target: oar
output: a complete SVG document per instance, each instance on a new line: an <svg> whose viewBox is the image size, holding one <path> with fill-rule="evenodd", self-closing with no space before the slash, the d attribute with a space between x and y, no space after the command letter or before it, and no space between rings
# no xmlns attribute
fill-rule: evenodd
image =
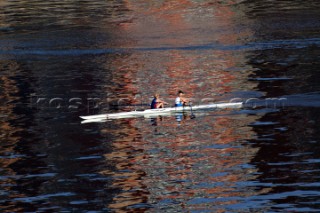
<svg viewBox="0 0 320 213"><path fill-rule="evenodd" d="M190 101L189 106L190 106L191 114L190 118L193 119L196 117L193 113L192 107L192 103Z"/></svg>

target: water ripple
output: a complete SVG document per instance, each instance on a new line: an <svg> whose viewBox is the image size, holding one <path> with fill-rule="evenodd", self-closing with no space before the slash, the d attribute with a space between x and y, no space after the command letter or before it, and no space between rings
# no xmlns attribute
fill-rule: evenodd
<svg viewBox="0 0 320 213"><path fill-rule="evenodd" d="M15 56L24 55L52 56L69 56L92 55L101 55L113 53L130 53L134 52L165 51L169 51L173 50L186 51L211 50L225 50L230 51L245 50L249 50L253 51L255 50L282 49L297 49L306 48L310 46L320 46L320 38L310 38L312 39L294 40L285 40L262 42L252 42L247 44L239 45L232 45L210 44L189 46L151 47L129 48L119 48L97 49L69 49L59 50L27 49L22 49L6 50L4 49L0 50L0 55L17 55ZM287 80L291 79L284 78L280 80Z"/></svg>

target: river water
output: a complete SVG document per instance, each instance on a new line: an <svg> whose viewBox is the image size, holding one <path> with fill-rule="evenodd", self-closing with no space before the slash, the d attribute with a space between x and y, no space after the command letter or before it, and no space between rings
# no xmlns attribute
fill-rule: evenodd
<svg viewBox="0 0 320 213"><path fill-rule="evenodd" d="M316 0L248 0L204 1L198 0L152 1L134 0L111 1L85 0L80 1L64 0L46 1L2 0L0 4L0 204L1 212L284 212L320 212L320 129L318 123L320 119L320 3ZM80 115L125 111L146 108L154 92L158 91L163 99L172 104L178 89L184 90L187 97L192 99L194 104L238 100L246 103L246 108L231 110L215 110L195 113L196 118L191 119L190 114L153 118L129 118L97 123L81 124Z"/></svg>

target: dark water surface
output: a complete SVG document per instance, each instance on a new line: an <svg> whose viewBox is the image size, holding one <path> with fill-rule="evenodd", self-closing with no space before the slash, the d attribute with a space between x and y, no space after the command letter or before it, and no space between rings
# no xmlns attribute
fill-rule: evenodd
<svg viewBox="0 0 320 213"><path fill-rule="evenodd" d="M191 0L161 1L73 1L5 0L0 2L0 206L1 212L281 212L320 212L320 206L320 112L320 2L316 0L300 1L271 0L267 1L258 0L202 1ZM175 117L121 119L101 123L81 124L78 116L90 114L137 109L148 103L154 91L158 91L166 101L172 102L178 89L185 90L188 97L193 98L195 104L216 101L229 101L235 98L246 102L248 107L237 110L218 110L196 113L196 119L190 119L190 114L183 115L181 121Z"/></svg>

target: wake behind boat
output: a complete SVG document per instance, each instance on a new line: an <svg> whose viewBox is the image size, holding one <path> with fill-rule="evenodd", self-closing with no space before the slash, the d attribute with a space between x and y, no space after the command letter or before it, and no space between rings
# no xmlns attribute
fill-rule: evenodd
<svg viewBox="0 0 320 213"><path fill-rule="evenodd" d="M94 122L98 122L102 120L108 120L115 119L128 118L145 116L146 117L161 115L165 115L175 113L190 111L219 109L218 108L222 109L227 108L241 108L243 104L242 102L237 102L233 103L221 103L201 105L189 106L170 107L168 108L148 109L141 111L137 111L123 112L117 113L103 114L97 115L81 116L79 117L85 120L90 120Z"/></svg>

